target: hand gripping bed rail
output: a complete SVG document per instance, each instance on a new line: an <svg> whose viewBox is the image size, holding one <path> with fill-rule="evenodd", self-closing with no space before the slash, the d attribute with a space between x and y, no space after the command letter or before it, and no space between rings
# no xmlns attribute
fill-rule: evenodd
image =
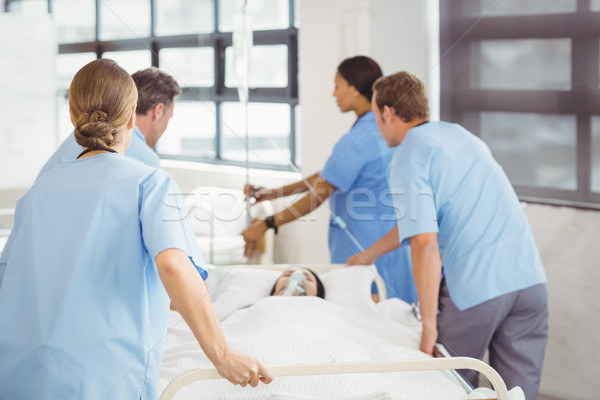
<svg viewBox="0 0 600 400"><path fill-rule="evenodd" d="M449 358L435 358L420 360L383 361L355 362L349 362L318 364L303 364L283 366L272 366L268 367L274 377L291 376L360 373L440 370L469 369L482 373L492 384L497 396L497 400L508 400L508 393L506 385L500 376L492 367L480 360L468 357L453 357ZM176 393L184 386L196 380L218 379L222 378L214 368L193 370L179 376L168 385L160 396L160 400L171 400Z"/></svg>

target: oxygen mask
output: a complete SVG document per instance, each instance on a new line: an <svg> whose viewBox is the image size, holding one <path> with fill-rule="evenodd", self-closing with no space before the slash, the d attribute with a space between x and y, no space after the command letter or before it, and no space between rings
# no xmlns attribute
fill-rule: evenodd
<svg viewBox="0 0 600 400"><path fill-rule="evenodd" d="M308 280L305 274L300 270L295 270L288 278L282 289L282 296L306 296L306 290L308 286Z"/></svg>

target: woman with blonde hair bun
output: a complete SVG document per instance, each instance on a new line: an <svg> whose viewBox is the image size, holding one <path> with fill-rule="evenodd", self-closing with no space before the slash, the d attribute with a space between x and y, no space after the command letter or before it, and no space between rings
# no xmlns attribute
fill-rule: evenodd
<svg viewBox="0 0 600 400"><path fill-rule="evenodd" d="M185 212L180 190L168 174L123 155L129 144L135 120L136 88L131 76L112 60L98 59L84 66L74 77L69 92L69 107L77 142L85 148L76 160L66 161L43 175L17 203L14 228L0 259L0 398L21 399L93 398L140 399L158 399L158 382L170 300L191 328L202 348L222 376L235 384L257 386L260 380L268 384L273 378L261 363L229 347L212 308L203 280L208 274L200 266L204 263Z"/></svg>
<svg viewBox="0 0 600 400"><path fill-rule="evenodd" d="M69 90L69 108L74 128L76 141L84 148L95 150L106 150L116 145L122 145L129 146L130 134L121 135L121 128L127 124L135 122L135 108L138 96L137 90L134 82L130 75L111 60L103 59L89 64L81 69L77 74L77 79L73 80ZM127 136L127 143L122 143L125 135ZM106 82L114 82L110 85L106 85Z"/></svg>

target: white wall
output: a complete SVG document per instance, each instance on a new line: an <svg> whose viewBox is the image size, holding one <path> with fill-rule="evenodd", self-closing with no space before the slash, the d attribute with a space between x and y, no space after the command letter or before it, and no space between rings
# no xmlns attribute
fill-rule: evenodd
<svg viewBox="0 0 600 400"><path fill-rule="evenodd" d="M582 399L590 400L598 397L592 393L600 373L600 352L597 341L600 330L600 297L599 293L600 273L600 212L563 207L557 207L531 204L526 206L525 211L530 221L548 278L549 306L550 313L549 324L549 342L547 347L541 387L541 393L561 399Z"/></svg>
<svg viewBox="0 0 600 400"><path fill-rule="evenodd" d="M437 0L401 0L397 1L383 0L370 0L370 49L371 53L381 66L385 76L400 71L408 71L416 75L425 83L430 99L430 113L433 119L439 119L439 30L438 5Z"/></svg>
<svg viewBox="0 0 600 400"><path fill-rule="evenodd" d="M0 13L0 89L0 109L2 113L0 120L0 172L0 189L11 189L30 185L45 161L52 153L55 142L55 107L54 58L57 52L52 20L47 16L28 16Z"/></svg>

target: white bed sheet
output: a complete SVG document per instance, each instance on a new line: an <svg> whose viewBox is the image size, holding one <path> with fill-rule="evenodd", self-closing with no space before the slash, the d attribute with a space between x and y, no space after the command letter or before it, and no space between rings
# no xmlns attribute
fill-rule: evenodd
<svg viewBox="0 0 600 400"><path fill-rule="evenodd" d="M351 310L314 297L266 297L250 307L236 312L221 323L229 343L235 348L257 358L265 365L282 365L329 362L412 359L421 359L429 357L418 351L420 335L420 323L414 319L407 304L397 299L390 299L378 304L376 314L367 314ZM466 399L468 395L448 370L394 373L290 377L278 377L269 385L260 384L258 388L241 388L223 380L198 381L186 386L176 395L174 399L354 399ZM199 368L211 368L212 365L204 355L186 324L177 313L171 312L169 319L169 333L166 340L160 384L162 390L171 381L184 372Z"/></svg>

